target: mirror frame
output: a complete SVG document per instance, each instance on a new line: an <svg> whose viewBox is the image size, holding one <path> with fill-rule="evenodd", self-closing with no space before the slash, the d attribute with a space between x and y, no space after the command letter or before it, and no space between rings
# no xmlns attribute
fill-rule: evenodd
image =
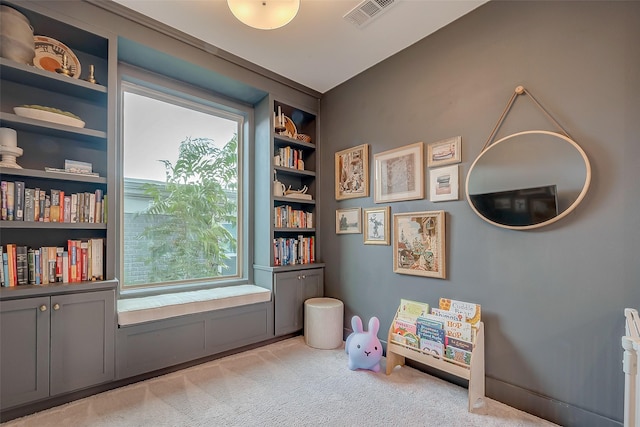
<svg viewBox="0 0 640 427"><path fill-rule="evenodd" d="M467 197L467 202L474 212L483 220L498 227L515 230L526 230L538 228L551 224L563 218L573 211L585 196L589 188L591 180L591 166L587 156L583 149L573 140L565 135L555 132L540 130L532 130L515 133L504 137L485 148L477 157L472 164L467 175L465 183L465 189ZM498 223L487 218L480 213L473 204L469 196L469 180L474 168L480 159L491 149L501 144L507 143L510 139L520 136L529 134L540 134L554 136L572 145L578 152L584 161L586 172L585 181L582 189L575 201L566 209L551 219L535 224L523 226L514 226Z"/></svg>

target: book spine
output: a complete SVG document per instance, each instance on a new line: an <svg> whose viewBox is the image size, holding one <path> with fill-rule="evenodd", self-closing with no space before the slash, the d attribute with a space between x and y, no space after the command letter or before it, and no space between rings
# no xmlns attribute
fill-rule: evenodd
<svg viewBox="0 0 640 427"><path fill-rule="evenodd" d="M7 181L2 181L1 180L0 185L1 204L0 207L0 220L7 220Z"/></svg>
<svg viewBox="0 0 640 427"><path fill-rule="evenodd" d="M6 220L13 221L14 219L15 196L15 182L7 182L7 189L6 193L7 203L7 216Z"/></svg>
<svg viewBox="0 0 640 427"><path fill-rule="evenodd" d="M16 263L16 244L7 244L8 259L9 281L9 286L14 287L12 286L17 286L17 279L16 272L17 268Z"/></svg>
<svg viewBox="0 0 640 427"><path fill-rule="evenodd" d="M35 188L34 191L34 221L37 222L40 220L41 213L40 206L40 197L41 191L39 188Z"/></svg>
<svg viewBox="0 0 640 427"><path fill-rule="evenodd" d="M90 193L89 196L89 218L88 222L91 223L96 223L95 218L96 200L95 193Z"/></svg>
<svg viewBox="0 0 640 427"><path fill-rule="evenodd" d="M35 285L40 285L42 282L41 261L41 249L36 249L37 250L34 250L35 278Z"/></svg>
<svg viewBox="0 0 640 427"><path fill-rule="evenodd" d="M40 250L40 262L41 280L41 284L45 285L49 283L48 268L48 247L41 247Z"/></svg>
<svg viewBox="0 0 640 427"><path fill-rule="evenodd" d="M47 247L48 252L47 256L48 264L47 272L48 278L48 283L56 283L56 265L57 267L56 252L57 252L56 247Z"/></svg>
<svg viewBox="0 0 640 427"><path fill-rule="evenodd" d="M60 222L64 222L64 213L65 215L64 208L64 198L65 196L64 191L60 190L59 199L59 214L58 221Z"/></svg>
<svg viewBox="0 0 640 427"><path fill-rule="evenodd" d="M53 189L49 192L51 193L50 202L50 209L49 216L51 222L60 222L60 190Z"/></svg>
<svg viewBox="0 0 640 427"><path fill-rule="evenodd" d="M69 195L65 195L63 199L63 222L68 223L72 222L71 221L71 196Z"/></svg>
<svg viewBox="0 0 640 427"><path fill-rule="evenodd" d="M80 243L81 253L81 264L80 262L81 270L81 280L83 281L87 281L88 267L87 263L88 261L88 246L87 242L82 242Z"/></svg>
<svg viewBox="0 0 640 427"><path fill-rule="evenodd" d="M28 285L28 251L26 246L21 245L15 247L16 253L16 265L17 285Z"/></svg>
<svg viewBox="0 0 640 427"><path fill-rule="evenodd" d="M24 181L15 181L15 200L14 204L15 210L15 221L24 221L24 195L25 185Z"/></svg>
<svg viewBox="0 0 640 427"><path fill-rule="evenodd" d="M77 223L78 221L78 194L74 192L71 196L70 211L70 222L73 223Z"/></svg>
<svg viewBox="0 0 640 427"><path fill-rule="evenodd" d="M4 278L2 286L5 287L9 287L10 285L10 280L8 268L8 255L6 251L2 253L2 262L3 276Z"/></svg>
<svg viewBox="0 0 640 427"><path fill-rule="evenodd" d="M35 210L34 205L35 193L35 189L29 188L24 188L24 221L33 222L35 218Z"/></svg>
<svg viewBox="0 0 640 427"><path fill-rule="evenodd" d="M42 222L45 220L46 197L46 191L44 190L40 190L39 201L39 216L38 220Z"/></svg>
<svg viewBox="0 0 640 427"><path fill-rule="evenodd" d="M28 284L31 285L35 285L36 283L36 278L35 255L35 251L31 248L29 248L27 253L28 267Z"/></svg>
<svg viewBox="0 0 640 427"><path fill-rule="evenodd" d="M69 283L69 256L68 251L63 251L62 256L62 282L65 283Z"/></svg>
<svg viewBox="0 0 640 427"><path fill-rule="evenodd" d="M56 247L56 266L55 281L58 282L63 282L63 256L64 248L60 247Z"/></svg>

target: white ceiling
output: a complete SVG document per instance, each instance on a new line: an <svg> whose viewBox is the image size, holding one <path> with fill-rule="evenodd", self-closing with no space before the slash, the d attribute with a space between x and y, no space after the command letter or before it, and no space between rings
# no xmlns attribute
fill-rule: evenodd
<svg viewBox="0 0 640 427"><path fill-rule="evenodd" d="M301 0L300 10L292 22L282 28L271 30L257 30L242 24L231 13L225 0L114 0L122 5L206 42L214 46L322 93L327 91L434 32L486 2L485 0L398 0L366 25L359 28L342 17L361 3L361 0Z"/></svg>

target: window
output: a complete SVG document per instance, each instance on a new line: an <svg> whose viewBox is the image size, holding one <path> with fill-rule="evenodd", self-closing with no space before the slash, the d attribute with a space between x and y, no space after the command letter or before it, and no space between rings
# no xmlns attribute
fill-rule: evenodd
<svg viewBox="0 0 640 427"><path fill-rule="evenodd" d="M122 289L141 287L205 283L242 277L242 269L242 145L243 116L221 108L213 102L171 89L166 91L153 89L123 81L121 86L123 167L124 186L123 201L123 247L121 253Z"/></svg>

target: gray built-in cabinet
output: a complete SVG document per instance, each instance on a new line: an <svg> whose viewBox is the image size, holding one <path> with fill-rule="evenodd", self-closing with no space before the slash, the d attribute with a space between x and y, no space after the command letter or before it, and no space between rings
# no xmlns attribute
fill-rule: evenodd
<svg viewBox="0 0 640 427"><path fill-rule="evenodd" d="M0 405L2 410L68 393L111 381L115 378L115 302L118 283L114 278L114 244L113 213L109 212L106 222L53 222L0 220L0 243L4 248L8 243L35 249L43 247L61 247L67 249L69 240L103 239L103 280L74 283L52 283L45 285L24 285L0 288L0 366L1 384ZM57 20L50 9L44 10L33 4L2 1L26 16L36 35L47 36L64 44L76 55L82 67L78 79L0 57L0 126L17 131L17 143L24 153L16 159L20 169L0 167L0 180L10 182L24 182L26 188L38 188L50 195L52 190L60 190L69 195L75 193L95 193L96 189L109 196L114 187L107 177L113 149L115 90L115 37L61 17ZM40 105L74 113L85 122L84 128L18 116L13 108L22 105ZM99 176L77 175L44 171L46 167L63 169L66 159L90 163ZM97 83L87 82L90 66L94 67Z"/></svg>
<svg viewBox="0 0 640 427"><path fill-rule="evenodd" d="M324 291L324 264L320 262L318 218L319 206L317 186L319 169L318 140L318 113L268 95L255 107L256 135L255 164L256 182L254 194L256 210L261 215L255 215L254 275L256 284L273 290L275 331L276 336L297 332L303 328L303 305L305 299L322 296ZM311 199L307 200L277 194L274 184L277 180L285 189L300 190L305 188ZM279 120L279 113L287 117L286 135L274 127ZM287 240L297 240L298 253L292 253L287 247ZM298 138L295 133L305 135L309 138ZM307 216L311 223L303 221L302 216ZM306 245L307 239L312 239L314 243ZM309 251L312 255L300 255ZM307 248L300 251L300 246ZM295 162L301 158L302 162Z"/></svg>
<svg viewBox="0 0 640 427"><path fill-rule="evenodd" d="M0 348L1 408L4 409L85 388L113 380L115 375L114 343L115 339L115 281L106 281L96 285L82 286L82 293L75 289L71 294L61 288L55 289L55 293L47 295L44 291L37 296L21 297L14 299L4 299L0 301Z"/></svg>

